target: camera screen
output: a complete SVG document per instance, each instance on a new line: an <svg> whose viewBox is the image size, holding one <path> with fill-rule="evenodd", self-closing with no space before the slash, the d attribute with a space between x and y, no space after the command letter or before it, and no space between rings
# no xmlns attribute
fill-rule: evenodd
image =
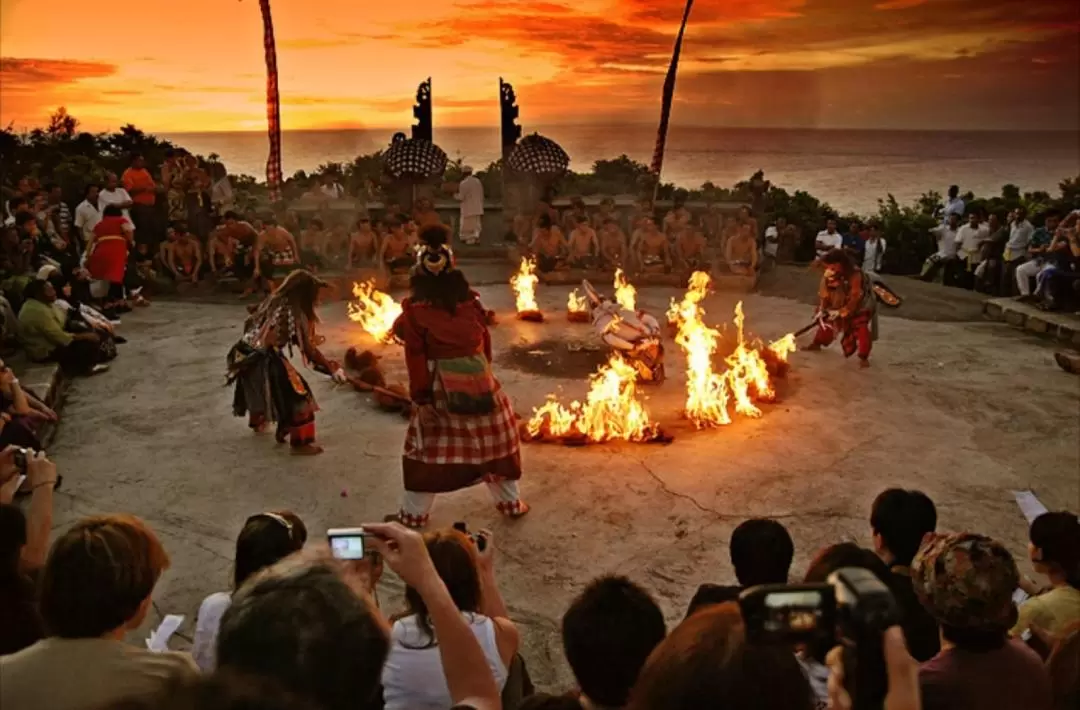
<svg viewBox="0 0 1080 710"><path fill-rule="evenodd" d="M799 633L813 632L819 627L823 616L823 596L816 590L793 590L782 592L772 592L765 598L765 630L774 632L787 631Z"/></svg>
<svg viewBox="0 0 1080 710"><path fill-rule="evenodd" d="M335 558L347 560L356 560L364 558L364 537L361 535L348 535L350 536L330 537L330 544L332 553Z"/></svg>

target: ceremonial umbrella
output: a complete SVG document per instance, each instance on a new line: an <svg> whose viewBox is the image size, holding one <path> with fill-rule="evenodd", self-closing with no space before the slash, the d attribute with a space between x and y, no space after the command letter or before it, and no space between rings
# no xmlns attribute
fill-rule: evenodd
<svg viewBox="0 0 1080 710"><path fill-rule="evenodd" d="M448 160L446 153L435 144L427 140L407 138L402 132L394 135L390 148L383 154L384 171L394 179L421 181L437 176L441 176L445 171Z"/></svg>
<svg viewBox="0 0 1080 710"><path fill-rule="evenodd" d="M557 176L565 172L569 166L570 159L566 151L554 141L535 133L521 139L513 149L506 161L507 167L513 171L541 176Z"/></svg>

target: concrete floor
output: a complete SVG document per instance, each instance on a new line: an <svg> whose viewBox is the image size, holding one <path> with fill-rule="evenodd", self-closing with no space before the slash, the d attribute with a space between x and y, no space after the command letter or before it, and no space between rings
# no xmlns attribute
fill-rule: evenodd
<svg viewBox="0 0 1080 710"><path fill-rule="evenodd" d="M440 526L459 520L496 531L502 590L524 632L526 657L538 686L555 689L569 682L556 631L562 611L586 582L602 573L626 574L653 591L674 624L698 583L733 581L726 548L732 528L750 515L779 518L796 540L796 576L820 547L846 539L868 544L868 511L874 495L887 486L919 487L937 502L942 529L993 533L1018 556L1026 550L1026 526L1010 491L1030 487L1051 508L1080 508L1080 380L1055 368L1050 345L998 323L940 323L884 318L871 370L861 371L834 351L796 354L779 403L765 407L765 417L699 433L677 422L684 382L681 357L672 353L667 384L648 393L650 411L677 435L673 445L606 445L577 449L538 444L525 448L523 490L534 512L513 524L500 520L482 487L441 497L433 521ZM249 514L287 507L302 516L315 540L325 528L379 520L397 507L403 420L375 410L366 397L309 373L322 409L317 420L325 455L312 459L294 459L268 435L255 436L230 411L232 392L223 386L224 355L239 334L244 311L240 304L162 303L125 317L122 331L130 340L109 373L71 385L52 455L66 478L55 519L59 528L84 515L127 510L148 520L161 536L174 562L155 594L158 613L187 613L186 635L203 595L228 587L234 538ZM563 321L566 288L541 288L540 305L556 315L542 326L514 321L508 286L481 287L485 302L504 316L493 332L497 353L539 341L591 340L591 329ZM541 374L510 368L502 357L496 371L520 413L527 413L553 390L580 397L587 384L569 369ZM807 323L812 309L796 301L754 295L745 299L748 329L770 339ZM370 339L344 317L343 303L323 307L325 352L338 357L350 345L372 347ZM706 303L710 322L729 321L734 298L716 295ZM390 379L405 380L399 347L380 347ZM662 312L674 290L657 289L640 297L647 307ZM400 587L388 572L381 597L391 611L398 608Z"/></svg>

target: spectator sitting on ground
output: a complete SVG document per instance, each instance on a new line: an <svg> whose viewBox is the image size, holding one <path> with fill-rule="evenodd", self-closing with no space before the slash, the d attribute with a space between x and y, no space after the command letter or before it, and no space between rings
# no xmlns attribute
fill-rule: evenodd
<svg viewBox="0 0 1080 710"><path fill-rule="evenodd" d="M910 565L925 536L935 531L937 520L936 506L927 495L917 490L887 489L877 496L872 505L870 522L875 552L889 566L890 576L889 585L893 592L902 615L901 623L911 656L920 662L928 660L940 651L939 626L919 601L912 584Z"/></svg>
<svg viewBox="0 0 1080 710"><path fill-rule="evenodd" d="M687 612L687 617L706 605L738 600L740 593L748 587L766 584L787 584L794 553L794 546L790 534L781 523L770 519L748 519L737 526L732 533L729 545L730 558L738 584L734 586L722 586L711 584L703 584L698 588L690 602Z"/></svg>
<svg viewBox="0 0 1080 710"><path fill-rule="evenodd" d="M302 548L307 538L307 530L301 519L289 510L259 513L247 519L238 537L235 548L232 590L238 589L257 572L275 563ZM208 673L213 671L216 665L216 650L218 634L222 616L231 604L232 592L215 592L204 599L199 608L196 618L192 652L195 661L201 670Z"/></svg>
<svg viewBox="0 0 1080 710"><path fill-rule="evenodd" d="M941 653L921 665L920 676L924 710L955 710L963 708L1005 710L1049 710L1053 707L1050 680L1039 656L1018 639L1009 639L1008 632L1017 616L1012 596L1019 583L1019 573L1011 556L1001 544L984 536L968 533L936 536L924 543L912 563L912 583L921 601L941 625Z"/></svg>
<svg viewBox="0 0 1080 710"><path fill-rule="evenodd" d="M44 278L52 284L57 294L57 298L53 305L64 321L67 332L85 332L92 329L103 341L108 340L114 344L121 344L127 341L116 334L113 320L106 314L84 303L82 298L76 295L78 291L86 292L86 289L74 289L72 280L67 278L61 271L50 266L45 266L38 272L38 278Z"/></svg>
<svg viewBox="0 0 1080 710"><path fill-rule="evenodd" d="M359 710L381 706L379 680L389 648L389 628L370 598L380 571L373 554L361 561L346 563L312 551L294 555L261 572L237 590L220 626L217 661L220 668L275 679L290 691L318 702L322 710ZM452 702L470 710L495 710L500 707L499 694L481 647L433 565L421 535L396 524L366 524L367 543L422 599L432 626Z"/></svg>
<svg viewBox="0 0 1080 710"><path fill-rule="evenodd" d="M843 238L837 230L837 224L835 219L828 219L826 225L826 229L819 232L815 239L815 250L816 256L819 260L832 250L842 248L843 242Z"/></svg>
<svg viewBox="0 0 1080 710"><path fill-rule="evenodd" d="M1044 225L1034 230L1028 248L1028 259L1015 270L1016 281L1020 300L1027 301L1037 300L1042 291L1041 283L1033 295L1032 290L1032 281L1036 280L1040 273L1047 264L1047 256L1051 245L1054 241L1060 221L1060 216L1056 211L1050 210L1044 216Z"/></svg>
<svg viewBox="0 0 1080 710"><path fill-rule="evenodd" d="M663 614L656 603L646 591L624 577L607 576L593 580L572 603L562 619L562 634L564 653L573 673L580 692L575 695L581 707L615 709L624 707L648 657L665 638L666 630Z"/></svg>
<svg viewBox="0 0 1080 710"><path fill-rule="evenodd" d="M511 663L520 646L520 634L511 620L498 588L493 569L494 541L490 532L482 531L474 539L453 528L425 534L424 540L435 569L447 588L456 607L483 650L487 665L501 693L507 682ZM452 706L451 692L446 683L437 639L425 601L416 589L409 587L404 591L408 610L394 621L391 633L389 654L382 672L383 696L386 710L441 710Z"/></svg>
<svg viewBox="0 0 1080 710"><path fill-rule="evenodd" d="M16 653L44 638L45 632L38 605L38 584L46 559L53 516L53 492L60 479L53 464L40 452L27 458L26 479L23 488L30 491L30 502L27 514L12 502L21 476L20 468L16 465L16 447L8 446L0 454L0 656Z"/></svg>
<svg viewBox="0 0 1080 710"><path fill-rule="evenodd" d="M1048 512L1037 517L1031 524L1029 538L1029 553L1036 572L1046 577L1051 585L1049 591L1030 598L1019 606L1018 618L1011 631L1016 636L1033 627L1055 636L1062 634L1066 627L1080 620L1080 521L1071 512ZM1031 582L1020 585L1029 593L1037 592Z"/></svg>
<svg viewBox="0 0 1080 710"><path fill-rule="evenodd" d="M1046 667L1051 680L1055 702L1055 710L1075 710L1080 704L1080 622L1067 626L1056 641L1047 660Z"/></svg>
<svg viewBox="0 0 1080 710"><path fill-rule="evenodd" d="M100 348L100 339L94 332L74 333L67 332L53 304L57 296L54 288L48 281L35 279L28 284L24 292L25 301L19 313L20 339L30 359L35 362L58 362L64 370L71 374L88 375L97 374L108 369L103 360Z"/></svg>
<svg viewBox="0 0 1080 710"><path fill-rule="evenodd" d="M129 515L91 517L77 523L52 545L40 582L41 612L49 637L13 655L0 657L0 706L7 710L91 710L124 697L154 693L173 678L198 672L189 655L175 652L160 653L124 643L123 637L143 623L150 608L153 589L170 561L160 542L143 521Z"/></svg>
<svg viewBox="0 0 1080 710"><path fill-rule="evenodd" d="M0 450L12 445L36 451L43 448L35 431L36 419L31 417L31 412L35 411L31 406L27 397L14 373L3 360L0 360Z"/></svg>
<svg viewBox="0 0 1080 710"><path fill-rule="evenodd" d="M795 657L786 647L747 643L745 626L737 603L726 603L697 612L684 620L650 655L632 692L628 708L632 710L702 710L706 708L720 710L812 710L814 704L812 692Z"/></svg>

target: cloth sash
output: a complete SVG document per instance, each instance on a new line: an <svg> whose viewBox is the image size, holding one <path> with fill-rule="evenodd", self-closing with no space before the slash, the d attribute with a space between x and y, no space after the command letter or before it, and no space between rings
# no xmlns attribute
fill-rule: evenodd
<svg viewBox="0 0 1080 710"><path fill-rule="evenodd" d="M439 379L446 394L448 411L455 414L472 415L489 414L495 410L495 383L489 363L483 353L462 357L434 360L435 374Z"/></svg>

